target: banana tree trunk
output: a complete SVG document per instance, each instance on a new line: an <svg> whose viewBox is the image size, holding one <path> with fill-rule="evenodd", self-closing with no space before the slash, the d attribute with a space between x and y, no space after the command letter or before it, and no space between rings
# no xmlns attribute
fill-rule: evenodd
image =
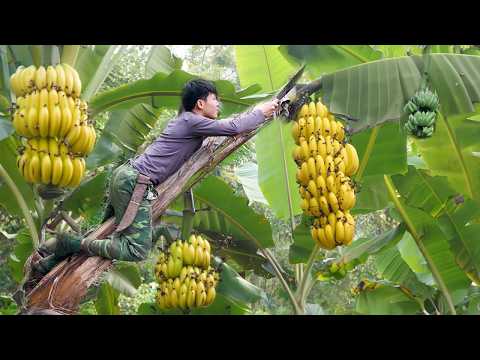
<svg viewBox="0 0 480 360"><path fill-rule="evenodd" d="M22 314L40 313L74 314L78 311L81 300L86 294L89 287L97 281L102 273L110 268L112 264L111 260L100 257L88 257L84 255L74 255L59 264L38 283L36 287L27 294L24 308ZM175 173L157 187L159 196L155 201L152 208L153 218L156 219L165 212L169 204L175 200L179 195L185 192L207 175L224 159L256 134L269 120L253 131L232 137L211 137L206 139L199 150ZM114 218L112 217L97 228L89 237L101 239L110 234L114 231Z"/></svg>

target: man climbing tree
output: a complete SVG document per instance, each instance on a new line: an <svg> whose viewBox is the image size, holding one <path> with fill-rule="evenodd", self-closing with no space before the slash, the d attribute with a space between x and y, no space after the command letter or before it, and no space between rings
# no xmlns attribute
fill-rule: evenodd
<svg viewBox="0 0 480 360"><path fill-rule="evenodd" d="M272 116L278 107L278 100L276 99L258 105L251 110L232 118L217 120L220 104L217 91L213 83L202 79L195 79L186 84L182 93L181 106L178 116L170 121L163 133L140 155L128 161L113 171L109 186L109 196L103 219L104 221L114 215L116 228L115 232L106 238L92 240L84 236L65 233L57 233L56 237L44 243L32 256L26 264L27 271L33 271L30 275L31 283L27 287L31 289L39 279L65 258L77 252L83 252L89 255L127 261L140 261L145 259L152 247L152 227L151 204L157 196L155 188L181 167L200 147L206 136L232 136L255 129L261 123Z"/></svg>

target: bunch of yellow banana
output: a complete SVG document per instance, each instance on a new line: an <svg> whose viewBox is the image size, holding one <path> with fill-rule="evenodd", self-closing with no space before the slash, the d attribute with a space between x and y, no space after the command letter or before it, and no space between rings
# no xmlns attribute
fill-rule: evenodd
<svg viewBox="0 0 480 360"><path fill-rule="evenodd" d="M93 150L96 140L95 128L88 119L88 104L79 98L81 91L81 82L77 71L67 64L59 64L55 66L41 67L30 66L26 68L20 66L10 79L11 87L16 96L12 116L13 125L17 133L27 140L26 151L20 154L18 164L24 177L28 182L50 184L60 187L71 187L78 186L85 173L85 161L82 157L87 155ZM39 161L40 176L35 169ZM24 170L27 163L28 167Z"/></svg>
<svg viewBox="0 0 480 360"><path fill-rule="evenodd" d="M173 308L187 309L195 307L208 306L214 301L216 294L215 288L219 279L219 274L210 265L210 253L211 249L208 241L200 236L191 234L188 241L178 240L172 243L166 253L161 252L155 269L155 274L159 284L159 290L157 296L157 302L160 308L164 309Z"/></svg>
<svg viewBox="0 0 480 360"><path fill-rule="evenodd" d="M48 90L54 89L65 92L67 95L78 98L80 96L82 85L78 72L68 64L59 64L55 66L50 65L46 69L44 66L36 67L33 65L27 67L19 66L14 74L10 78L10 82L12 90L17 98L28 94L35 90L40 90L45 88Z"/></svg>
<svg viewBox="0 0 480 360"><path fill-rule="evenodd" d="M179 276L175 278L170 278L166 279L162 277L159 280L159 288L157 294L157 303L161 309L177 308L186 309L210 305L215 299L216 293L215 289L219 279L219 274L211 266L207 270L203 270L195 266L184 266Z"/></svg>
<svg viewBox="0 0 480 360"><path fill-rule="evenodd" d="M293 152L293 156L298 168L296 176L300 194L302 198L300 205L305 214L316 218L311 229L312 238L319 243L321 247L330 250L340 245L349 245L353 239L355 222L349 211L355 204L355 191L350 177L357 172L359 165L358 155L354 147L346 142L344 125L337 121L320 100L316 103L312 101L302 106L292 128L292 134L296 144Z"/></svg>
<svg viewBox="0 0 480 360"><path fill-rule="evenodd" d="M61 187L74 187L78 186L85 172L85 159L78 157L72 157L68 152L67 147L62 143L59 147L57 142L53 139L41 138L31 138L27 143L24 150L17 158L17 165L23 177L30 183L37 183L50 184Z"/></svg>

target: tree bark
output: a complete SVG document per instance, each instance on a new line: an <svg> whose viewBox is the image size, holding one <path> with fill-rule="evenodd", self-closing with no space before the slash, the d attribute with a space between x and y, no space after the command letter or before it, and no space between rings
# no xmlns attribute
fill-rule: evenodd
<svg viewBox="0 0 480 360"><path fill-rule="evenodd" d="M112 267L112 260L96 256L90 257L82 254L78 254L70 257L59 264L49 273L42 278L35 288L26 295L26 305L21 314L29 314L41 312L48 314L74 314L78 311L81 301L86 294L89 287L97 281L102 273ZM254 136L261 128L272 120L267 120L256 129L250 132L230 137L211 137L206 139L202 145L182 167L156 188L159 196L154 202L152 208L153 219L157 219L178 196L189 189L212 171L218 164L239 147ZM93 232L88 235L89 238L103 239L115 230L114 218L112 217L102 224Z"/></svg>

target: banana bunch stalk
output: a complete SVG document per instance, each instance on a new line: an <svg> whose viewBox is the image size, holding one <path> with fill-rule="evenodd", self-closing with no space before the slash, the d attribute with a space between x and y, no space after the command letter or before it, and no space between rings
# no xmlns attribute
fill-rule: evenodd
<svg viewBox="0 0 480 360"><path fill-rule="evenodd" d="M82 85L77 71L67 64L59 64L55 66L41 67L30 66L26 68L20 65L10 79L11 88L16 97L16 101L13 105L12 120L13 126L25 145L26 151L21 150L17 160L18 168L28 183L40 183L62 187L73 187L78 186L85 173L85 162L84 157L93 150L96 140L96 133L93 124L88 118L88 106L86 102L80 99Z"/></svg>
<svg viewBox="0 0 480 360"><path fill-rule="evenodd" d="M292 128L292 134L296 144L293 152L293 156L298 168L296 177L301 197L301 207L305 214L315 218L311 231L312 238L323 248L330 250L340 245L349 245L353 239L355 226L354 219L349 210L354 207L356 199L353 183L350 178L357 172L359 165L358 155L352 144L346 143L344 126L330 113L325 105L319 101L303 105L298 114Z"/></svg>
<svg viewBox="0 0 480 360"><path fill-rule="evenodd" d="M188 242L179 240L172 243L166 253L162 252L159 256L155 271L156 276L159 284L159 288L156 299L158 306L162 309L178 308L183 309L190 309L195 307L208 306L214 301L216 294L216 286L219 280L219 274L210 265L210 253L211 249L208 241L200 236L192 234L189 238Z"/></svg>

